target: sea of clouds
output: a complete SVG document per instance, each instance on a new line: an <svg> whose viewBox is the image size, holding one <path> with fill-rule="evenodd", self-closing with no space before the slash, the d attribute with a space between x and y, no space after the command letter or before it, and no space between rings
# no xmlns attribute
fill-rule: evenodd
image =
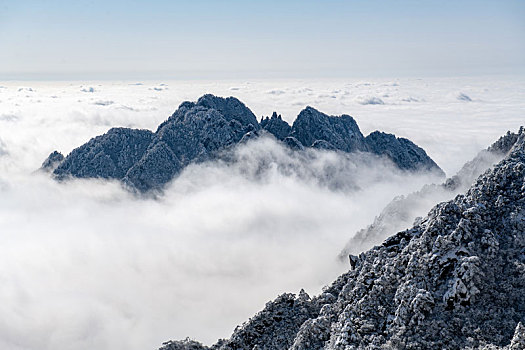
<svg viewBox="0 0 525 350"><path fill-rule="evenodd" d="M381 159L314 150L300 157L267 137L234 149L228 159L189 166L158 199L139 199L123 190L118 183L95 180L78 180L60 184L36 170L49 153L56 149L65 153L114 126L155 129L185 100L195 100L204 93L239 97L259 118L277 111L290 123L306 104L330 114L351 114L365 135L377 129L408 138L425 149L449 176L505 132L524 125L525 83L518 79L453 79L292 81L40 82L0 82L0 321L0 349L155 349L165 340L189 336L208 343L230 335L236 325L242 323L280 293L304 290L314 294L349 267L336 257L352 234L369 224L393 197L420 189L425 183L438 182L442 179L420 174L406 176Z"/></svg>

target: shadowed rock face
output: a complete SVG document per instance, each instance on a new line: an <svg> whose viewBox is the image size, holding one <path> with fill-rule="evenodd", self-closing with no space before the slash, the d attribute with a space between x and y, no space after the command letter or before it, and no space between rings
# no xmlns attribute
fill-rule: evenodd
<svg viewBox="0 0 525 350"><path fill-rule="evenodd" d="M429 157L423 149L419 147L409 140L404 138L396 138L396 135L375 131L368 135L365 139L369 151L376 154L386 156L389 158L402 169L409 170L429 170L437 168L437 164Z"/></svg>
<svg viewBox="0 0 525 350"><path fill-rule="evenodd" d="M270 133L275 136L275 138L282 141L283 140L290 135L291 131L291 126L285 121L281 119L283 118L274 111L271 118L265 117L267 118L262 119L260 124L262 128Z"/></svg>
<svg viewBox="0 0 525 350"><path fill-rule="evenodd" d="M126 175L124 180L129 185L141 191L146 191L150 189L158 189L168 182L186 166L190 163L204 161L213 158L216 152L238 143L244 135L260 128L252 112L239 101L233 98L224 99L209 95L205 95L199 99L196 104L185 102L168 120L159 127L152 141L143 157Z"/></svg>
<svg viewBox="0 0 525 350"><path fill-rule="evenodd" d="M166 350L193 349L291 349L295 350L332 349L521 349L525 341L525 299L522 294L525 289L525 133L521 130L508 155L491 169L480 176L467 192L450 201L438 204L412 228L395 234L373 249L354 257L352 269L337 279L318 296L310 299L303 291L299 295L285 294L268 303L262 311L234 331L232 337L209 347L191 340L167 342L161 349Z"/></svg>
<svg viewBox="0 0 525 350"><path fill-rule="evenodd" d="M53 151L46 159L43 163L42 162L41 168L43 171L50 172L54 171L59 164L63 162L64 158L64 157L61 153L57 151Z"/></svg>
<svg viewBox="0 0 525 350"><path fill-rule="evenodd" d="M301 112L291 127L274 112L271 118L261 119L261 127L272 134L279 140L283 140L287 137L293 137L304 146L320 149L341 151L349 153L357 151L368 152L387 157L401 169L416 171L422 170L427 171L438 171L439 167L426 153L423 149L419 147L409 140L404 138L398 138L394 135L376 131L364 138L357 124L353 118L347 115L343 115L339 117L329 116L311 107L307 107Z"/></svg>
<svg viewBox="0 0 525 350"><path fill-rule="evenodd" d="M301 112L293 123L291 136L294 137L306 147L312 147L316 141L324 141L331 144L333 149L335 149L346 152L363 151L369 151L364 138L353 118L347 115L343 115L339 117L335 117L324 114L311 107L307 107Z"/></svg>
<svg viewBox="0 0 525 350"><path fill-rule="evenodd" d="M201 110L215 110L218 112L228 121L236 120L242 125L246 126L250 124L256 129L259 129L259 125L255 116L250 109L237 99L233 97L224 98L215 96L210 94L206 94L199 98L197 102L188 102L190 101L183 102L170 118L159 126L158 131L166 124L167 124L182 118L190 111L195 108L201 107Z"/></svg>
<svg viewBox="0 0 525 350"><path fill-rule="evenodd" d="M82 178L92 178L96 177L110 179L122 179L133 165L141 159L153 139L154 135L151 131L145 130L139 130L124 128L112 128L105 134L94 138L85 144L73 150L58 166L53 173L58 179L62 179L70 175Z"/></svg>
<svg viewBox="0 0 525 350"><path fill-rule="evenodd" d="M301 151L306 147L345 152L369 152L387 157L402 170L420 170L442 172L422 149L405 139L398 139L393 135L378 133L374 136L365 139L353 118L347 115L339 117L329 116L309 107L303 110L291 127L276 112L269 118L262 119L260 125L253 113L241 102L234 97L223 98L205 94L196 102L183 102L173 114L159 126L156 132L123 128L113 128L103 135L94 138L70 153L65 159L60 159L54 152L42 166L49 171L53 171L53 175L60 181L69 177L119 179L130 188L142 192L153 190L159 190L192 162L200 162L216 158L218 153L238 144L260 136L270 134L294 150Z"/></svg>

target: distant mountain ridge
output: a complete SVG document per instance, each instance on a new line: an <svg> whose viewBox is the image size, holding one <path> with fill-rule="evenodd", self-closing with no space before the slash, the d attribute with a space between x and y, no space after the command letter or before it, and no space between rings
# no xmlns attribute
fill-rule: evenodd
<svg viewBox="0 0 525 350"><path fill-rule="evenodd" d="M219 152L255 137L269 134L293 149L315 148L345 152L365 152L389 158L400 169L410 171L430 171L443 174L443 172L424 150L407 139L376 131L364 137L354 119L349 114L336 117L324 114L309 106L301 111L292 126L275 113L269 118L262 118L260 124L253 112L240 101L233 97L223 98L208 94L199 98L197 102L183 102L175 112L154 131L124 128L112 128L106 134L93 138L83 145L75 149L65 158L56 150L43 163L42 168L53 173L54 178L61 180L71 177L117 179L133 189L143 192L160 189L191 163L214 159Z"/></svg>

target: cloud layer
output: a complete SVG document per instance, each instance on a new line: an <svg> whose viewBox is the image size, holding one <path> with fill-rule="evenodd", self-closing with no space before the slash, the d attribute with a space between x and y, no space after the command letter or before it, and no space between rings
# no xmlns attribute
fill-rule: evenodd
<svg viewBox="0 0 525 350"><path fill-rule="evenodd" d="M332 114L347 113L355 117L365 134L377 128L415 140L448 172L483 147L503 133L500 129L518 129L524 100L520 82L504 81L496 87L442 79L438 81L354 82L251 82L191 83L160 82L131 85L124 83L10 83L0 90L0 115L15 118L0 118L0 288L0 349L63 349L154 348L167 339L191 336L209 343L229 335L233 328L281 292L298 292L301 287L314 294L348 267L335 258L352 234L369 223L394 196L413 191L434 180L423 176L405 177L382 160L314 151L302 156L294 155L271 139L261 139L240 147L226 160L189 166L167 189L165 195L157 200L133 198L116 183L78 180L59 185L41 173L32 173L53 149L66 152L113 126L154 128L185 99L193 100L205 92L228 95L235 94L260 116L276 110L290 122L306 103ZM359 96L380 96L385 105L360 105ZM465 104L456 99L459 90L471 96L473 101ZM93 86L93 93L80 91ZM410 96L418 101L402 101Z"/></svg>

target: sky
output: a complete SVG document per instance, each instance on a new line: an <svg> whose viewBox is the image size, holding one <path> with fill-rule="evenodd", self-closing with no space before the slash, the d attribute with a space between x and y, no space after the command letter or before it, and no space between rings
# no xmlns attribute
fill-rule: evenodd
<svg viewBox="0 0 525 350"><path fill-rule="evenodd" d="M114 1L0 0L0 80L77 79L194 79L367 77L525 75L525 2L521 1L313 1L308 0L264 1L218 1L204 0L182 1Z"/></svg>

